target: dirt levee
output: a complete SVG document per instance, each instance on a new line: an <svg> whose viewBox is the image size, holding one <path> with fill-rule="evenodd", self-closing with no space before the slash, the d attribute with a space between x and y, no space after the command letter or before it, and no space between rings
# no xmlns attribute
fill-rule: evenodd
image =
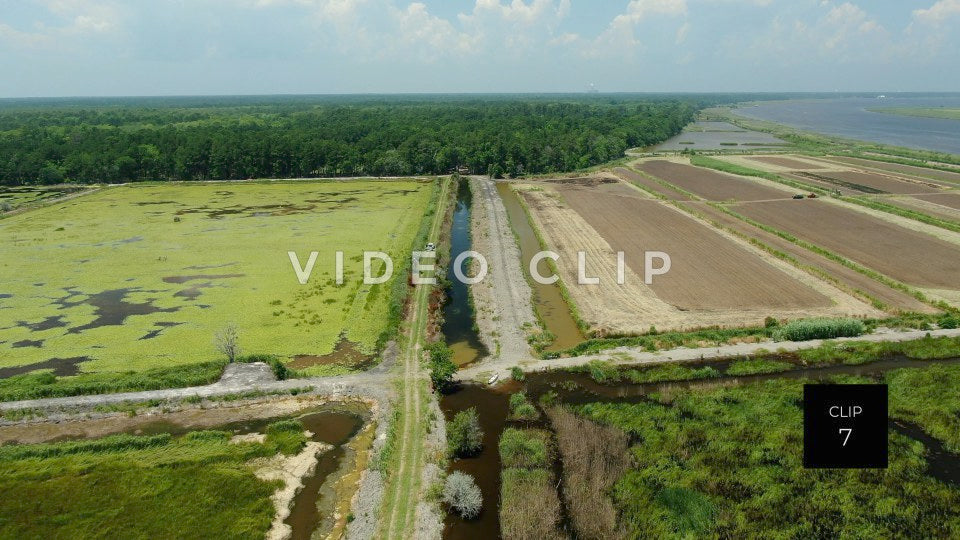
<svg viewBox="0 0 960 540"><path fill-rule="evenodd" d="M749 201L787 198L791 195L781 190L763 185L757 182L698 167L661 160L654 160L640 163L635 166L646 173L666 181L692 193L711 201L725 201L730 200Z"/></svg>
<svg viewBox="0 0 960 540"><path fill-rule="evenodd" d="M808 169L823 169L825 167L796 159L776 156L758 156L748 158L754 161L775 165L777 166L803 170Z"/></svg>
<svg viewBox="0 0 960 540"><path fill-rule="evenodd" d="M832 172L819 173L821 176L855 184L862 185L889 193L899 194L920 193L936 193L942 191L939 187L934 187L929 183L921 181L907 181L880 174L856 171L836 171Z"/></svg>
<svg viewBox="0 0 960 540"><path fill-rule="evenodd" d="M919 199L945 206L955 209L960 210L960 193L943 193L937 194L919 195L915 197Z"/></svg>
<svg viewBox="0 0 960 540"><path fill-rule="evenodd" d="M758 221L784 231L856 261L900 281L916 286L955 290L960 288L960 246L917 231L910 230L876 218L823 201L810 199L745 203L736 206L736 211Z"/></svg>
<svg viewBox="0 0 960 540"><path fill-rule="evenodd" d="M625 261L637 275L644 275L644 251L662 251L670 255L672 267L669 273L655 278L651 287L658 297L672 305L687 310L744 309L791 309L831 306L830 299L772 266L753 253L691 218L668 206L655 201L640 200L602 193L559 187L565 201L577 212L617 251L625 251Z"/></svg>
<svg viewBox="0 0 960 540"><path fill-rule="evenodd" d="M945 171L908 165L889 163L869 160L860 158L844 157L830 157L830 161L838 162L896 172L933 178L954 183L960 183L960 171L956 172Z"/></svg>

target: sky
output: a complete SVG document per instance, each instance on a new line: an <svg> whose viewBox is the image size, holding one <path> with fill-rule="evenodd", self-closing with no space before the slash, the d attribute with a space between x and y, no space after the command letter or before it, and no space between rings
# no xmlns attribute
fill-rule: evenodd
<svg viewBox="0 0 960 540"><path fill-rule="evenodd" d="M960 0L628 0L129 0L0 0L0 97L168 95L502 92L582 92L592 88L602 92L868 91L960 91Z"/></svg>

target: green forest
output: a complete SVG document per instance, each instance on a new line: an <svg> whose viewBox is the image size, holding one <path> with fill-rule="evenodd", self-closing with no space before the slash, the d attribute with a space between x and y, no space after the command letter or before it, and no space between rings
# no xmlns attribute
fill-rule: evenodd
<svg viewBox="0 0 960 540"><path fill-rule="evenodd" d="M678 133L712 97L626 96L615 97L479 97L297 98L161 98L0 103L0 184L9 185L154 181L390 175L446 174L458 169L472 173L513 176L580 169L621 157L627 148L655 144Z"/></svg>

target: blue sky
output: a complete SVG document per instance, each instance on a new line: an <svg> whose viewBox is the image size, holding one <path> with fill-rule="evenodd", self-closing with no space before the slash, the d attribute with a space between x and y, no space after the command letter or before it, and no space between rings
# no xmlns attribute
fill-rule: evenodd
<svg viewBox="0 0 960 540"><path fill-rule="evenodd" d="M327 0L0 0L0 97L39 96L321 93L467 92L581 92L593 84L599 91L960 91L960 0L861 0L854 2L811 0Z"/></svg>

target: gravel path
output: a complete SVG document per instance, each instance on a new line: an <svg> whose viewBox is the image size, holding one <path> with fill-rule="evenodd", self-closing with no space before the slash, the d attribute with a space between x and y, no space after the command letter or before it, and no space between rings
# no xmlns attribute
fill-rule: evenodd
<svg viewBox="0 0 960 540"><path fill-rule="evenodd" d="M388 386L389 376L385 374L360 373L334 377L301 378L277 381L267 363L232 364L228 365L219 381L205 386L107 394L53 398L6 402L0 403L0 411L31 409L92 408L103 405L156 400L177 400L195 396L205 398L252 391L284 391L298 388L313 387L314 391L322 393L380 397Z"/></svg>
<svg viewBox="0 0 960 540"><path fill-rule="evenodd" d="M655 352L648 352L635 348L623 347L609 350L599 354L549 360L539 360L522 365L525 371L530 372L573 367L589 363L594 360L608 361L621 365L631 365L710 360L756 354L758 350L777 351L781 350L789 352L815 348L823 344L825 340L748 343L715 347L693 348L680 348ZM934 337L960 337L960 329L927 331L905 331L901 332L886 330L854 338L840 338L831 341L901 342L920 339L929 334ZM486 380L493 374L499 375L499 380L504 380L510 376L509 366L495 366L482 364L457 372L456 377L462 381Z"/></svg>
<svg viewBox="0 0 960 540"><path fill-rule="evenodd" d="M497 191L495 181L485 177L472 177L473 207L472 239L474 250L484 255L488 263L489 272L484 281L471 287L477 314L477 323L482 340L490 352L491 357L479 363L488 369L502 365L508 367L531 357L525 329L535 329L537 324L531 303L532 291L523 274L520 251L510 225L506 209Z"/></svg>

